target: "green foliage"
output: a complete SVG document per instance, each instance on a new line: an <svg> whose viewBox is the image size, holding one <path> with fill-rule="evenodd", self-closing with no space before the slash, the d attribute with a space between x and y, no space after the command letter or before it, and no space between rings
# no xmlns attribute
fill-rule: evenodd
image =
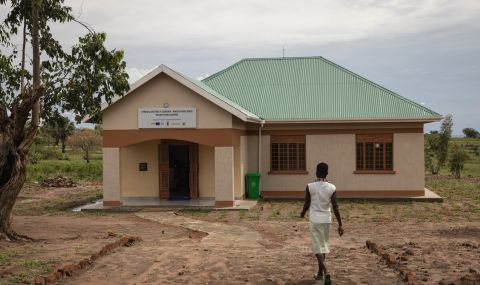
<svg viewBox="0 0 480 285"><path fill-rule="evenodd" d="M480 133L476 130L472 128L464 128L462 132L463 132L466 138L480 138Z"/></svg>
<svg viewBox="0 0 480 285"><path fill-rule="evenodd" d="M87 116L98 119L100 115L100 106L103 101L110 102L116 94L123 94L129 89L127 72L125 72L126 64L123 60L124 52L120 50L109 50L105 47L106 33L98 32L75 20L71 7L64 5L64 0L44 0L40 1L22 0L1 0L2 8L6 14L4 21L0 23L0 87L0 107L6 107L11 111L25 98L19 95L21 78L24 77L26 90L32 86L31 62L27 60L25 70L21 66L21 44L17 44L18 38L23 36L23 25L26 24L26 48L30 49L30 44L32 40L32 3L39 3L39 36L41 59L40 71L42 84L45 88L41 101L41 118L49 120L66 111L74 112L78 121ZM88 28L87 34L79 38L77 43L73 44L70 49L65 49L51 32L52 23L62 23L74 21Z"/></svg>
<svg viewBox="0 0 480 285"><path fill-rule="evenodd" d="M453 120L451 115L447 115L443 121L439 132L433 131L429 134L425 135L425 161L426 167L430 170L432 174L439 174L440 168L445 165L448 155L448 147L452 132Z"/></svg>
<svg viewBox="0 0 480 285"><path fill-rule="evenodd" d="M46 124L43 128L45 132L55 143L56 146L60 141L62 145L62 153L65 153L65 143L69 136L73 134L75 130L74 124L67 118L57 113L50 117Z"/></svg>
<svg viewBox="0 0 480 285"><path fill-rule="evenodd" d="M59 175L71 178L75 181L102 181L102 160L92 160L91 163L86 163L81 160L42 160L34 164L27 165L27 181L36 182L40 182L48 178L54 177Z"/></svg>
<svg viewBox="0 0 480 285"><path fill-rule="evenodd" d="M101 147L102 138L97 132L90 129L84 129L76 131L69 139L68 144L74 149L83 151L84 155L84 158L89 164L90 160L90 154Z"/></svg>
<svg viewBox="0 0 480 285"><path fill-rule="evenodd" d="M451 174L458 179L460 178L461 174L461 172L464 168L466 162L469 158L468 153L462 148L461 148L456 144L452 147L449 160L449 166Z"/></svg>
<svg viewBox="0 0 480 285"><path fill-rule="evenodd" d="M31 148L28 155L28 162L34 164L35 164L42 160L69 160L68 156L59 151L56 147L44 144L42 144L34 143Z"/></svg>

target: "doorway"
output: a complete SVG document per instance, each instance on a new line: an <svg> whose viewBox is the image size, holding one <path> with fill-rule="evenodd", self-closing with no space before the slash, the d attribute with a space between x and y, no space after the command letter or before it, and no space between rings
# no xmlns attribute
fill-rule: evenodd
<svg viewBox="0 0 480 285"><path fill-rule="evenodd" d="M198 144L179 140L162 139L159 145L158 157L159 165L159 199L182 200L194 199L199 197L199 180L198 175L199 171L198 154Z"/></svg>
<svg viewBox="0 0 480 285"><path fill-rule="evenodd" d="M190 175L189 146L187 145L170 145L169 148L169 200L186 200L190 199L190 190L189 179Z"/></svg>

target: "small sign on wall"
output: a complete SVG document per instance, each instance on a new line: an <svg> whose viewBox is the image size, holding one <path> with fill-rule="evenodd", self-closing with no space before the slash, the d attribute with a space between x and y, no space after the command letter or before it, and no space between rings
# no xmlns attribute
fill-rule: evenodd
<svg viewBox="0 0 480 285"><path fill-rule="evenodd" d="M196 108L187 107L183 108L138 108L138 128L196 128Z"/></svg>
<svg viewBox="0 0 480 285"><path fill-rule="evenodd" d="M145 162L141 162L143 163L139 163L139 171L148 171L148 164Z"/></svg>

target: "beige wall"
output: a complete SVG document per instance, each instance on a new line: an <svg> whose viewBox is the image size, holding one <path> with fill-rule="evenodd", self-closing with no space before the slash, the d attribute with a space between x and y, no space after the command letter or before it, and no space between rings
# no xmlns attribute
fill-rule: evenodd
<svg viewBox="0 0 480 285"><path fill-rule="evenodd" d="M253 136L246 136L246 147L248 151L246 155L247 157L246 172L258 172L258 136L257 136L251 135ZM268 153L270 148L268 145ZM264 136L262 137L266 137L268 136Z"/></svg>
<svg viewBox="0 0 480 285"><path fill-rule="evenodd" d="M120 148L103 148L103 201L120 201L120 191L121 187L120 180L121 175L120 170Z"/></svg>
<svg viewBox="0 0 480 285"><path fill-rule="evenodd" d="M234 194L236 198L241 198L243 194L242 184L244 184L241 182L243 175L242 163L241 152L241 147L239 144L238 146L234 146Z"/></svg>
<svg viewBox="0 0 480 285"><path fill-rule="evenodd" d="M240 181L241 195L239 196L243 196L245 192L245 176L248 172L252 172L249 169L249 161L248 163L249 158L248 153L249 153L248 144L248 136L241 136L240 143L240 170L241 168L240 175Z"/></svg>
<svg viewBox="0 0 480 285"><path fill-rule="evenodd" d="M424 190L423 133L400 133L394 135L394 169L397 174L354 174L355 166L355 134L323 135L306 135L306 141L307 175L288 175L268 174L270 167L270 136L262 136L262 191L303 191L307 183L315 180L315 168L317 163L323 161L329 164L330 168L329 180L336 185L338 190L346 190L350 191L361 190L369 191L380 190Z"/></svg>
<svg viewBox="0 0 480 285"><path fill-rule="evenodd" d="M171 78L164 74L160 74L125 97L121 99L104 111L103 116L103 130L138 129L138 109L144 107L163 107L166 102L171 107L197 107L197 128L232 128L232 115Z"/></svg>
<svg viewBox="0 0 480 285"><path fill-rule="evenodd" d="M214 147L207 146L203 145L199 145L199 196L202 198L207 197L211 198L215 197L215 151Z"/></svg>
<svg viewBox="0 0 480 285"><path fill-rule="evenodd" d="M159 197L158 158L158 141L151 141L132 145L121 149L121 191L122 197ZM144 162L148 163L148 171L139 171L138 166L140 162Z"/></svg>
<svg viewBox="0 0 480 285"><path fill-rule="evenodd" d="M158 164L158 145L161 141L153 141L133 145L121 149L121 195L124 197L159 197ZM213 198L215 195L215 156L214 147L199 145L199 196ZM138 169L139 162L148 162L148 171L142 173Z"/></svg>
<svg viewBox="0 0 480 285"><path fill-rule="evenodd" d="M215 201L234 201L234 151L233 147L215 147Z"/></svg>
<svg viewBox="0 0 480 285"><path fill-rule="evenodd" d="M236 129L246 130L247 128L247 124L245 122L234 116L232 116L232 127Z"/></svg>

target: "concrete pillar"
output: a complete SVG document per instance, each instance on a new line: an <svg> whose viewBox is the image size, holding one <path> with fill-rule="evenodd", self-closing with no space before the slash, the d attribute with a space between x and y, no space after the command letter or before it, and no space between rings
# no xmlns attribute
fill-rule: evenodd
<svg viewBox="0 0 480 285"><path fill-rule="evenodd" d="M215 147L215 205L218 207L230 207L234 206L234 147Z"/></svg>
<svg viewBox="0 0 480 285"><path fill-rule="evenodd" d="M120 148L103 148L103 206L121 206L120 179Z"/></svg>

